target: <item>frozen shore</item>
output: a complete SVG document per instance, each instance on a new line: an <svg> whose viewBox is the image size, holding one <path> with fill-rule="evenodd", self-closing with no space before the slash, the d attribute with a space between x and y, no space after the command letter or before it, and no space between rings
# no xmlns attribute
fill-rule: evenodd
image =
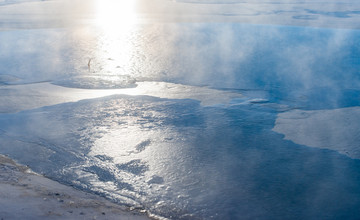
<svg viewBox="0 0 360 220"><path fill-rule="evenodd" d="M127 210L125 207L112 203L101 197L80 191L51 180L30 171L30 169L16 163L12 160L0 154L0 218L5 220L10 219L124 219L133 220L150 219L144 213Z"/></svg>

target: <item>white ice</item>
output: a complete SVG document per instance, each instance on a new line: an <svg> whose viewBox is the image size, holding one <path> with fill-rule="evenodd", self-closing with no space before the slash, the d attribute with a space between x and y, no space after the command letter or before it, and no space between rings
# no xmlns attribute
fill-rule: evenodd
<svg viewBox="0 0 360 220"><path fill-rule="evenodd" d="M301 110L297 110L281 113L277 117L275 126L273 130L278 133L283 134L285 139L292 141L297 144L304 145L317 148L333 150L355 159L360 159L360 132L359 134L360 126L360 107L349 107L351 108L346 108L327 110L315 110L311 111Z"/></svg>
<svg viewBox="0 0 360 220"><path fill-rule="evenodd" d="M85 99L89 99L102 97L119 94L132 95L147 95L161 98L174 99L192 99L200 101L202 105L206 105L227 104L232 99L237 98L241 98L242 94L229 92L203 87L190 86L178 84L161 82L139 82L136 88L120 89L97 90L85 89L78 89L68 88L51 84L52 83L40 83L20 85L6 85L0 87L0 113L8 113L15 112L68 102L73 102Z"/></svg>

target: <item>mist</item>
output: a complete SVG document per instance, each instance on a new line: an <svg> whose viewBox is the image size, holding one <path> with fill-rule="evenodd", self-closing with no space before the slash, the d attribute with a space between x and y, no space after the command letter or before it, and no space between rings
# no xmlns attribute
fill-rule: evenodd
<svg viewBox="0 0 360 220"><path fill-rule="evenodd" d="M360 60L360 3L353 0L301 1L175 0L96 1L70 0L43 1L29 0L0 0L0 153L5 154L47 177L93 194L101 195L111 201L162 219L358 219L360 215L359 160L359 148Z"/></svg>

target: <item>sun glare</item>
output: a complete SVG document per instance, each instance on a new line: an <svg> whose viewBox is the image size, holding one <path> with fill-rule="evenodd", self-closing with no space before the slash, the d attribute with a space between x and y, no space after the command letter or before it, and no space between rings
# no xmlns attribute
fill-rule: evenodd
<svg viewBox="0 0 360 220"><path fill-rule="evenodd" d="M129 84L133 85L131 76L133 71L133 63L137 61L135 53L140 49L136 46L138 43L137 15L135 9L136 0L95 0L95 15L93 35L96 40L96 49L92 51L86 62L89 74L97 80L103 83L121 87L122 86L126 87Z"/></svg>
<svg viewBox="0 0 360 220"><path fill-rule="evenodd" d="M96 0L96 24L101 27L105 29L116 29L125 28L133 25L136 21L135 4L135 0Z"/></svg>

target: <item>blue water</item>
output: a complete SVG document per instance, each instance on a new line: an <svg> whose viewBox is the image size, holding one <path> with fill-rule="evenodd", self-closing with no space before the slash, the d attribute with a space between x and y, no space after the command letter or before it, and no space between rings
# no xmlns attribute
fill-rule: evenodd
<svg viewBox="0 0 360 220"><path fill-rule="evenodd" d="M356 153L359 146L358 130L360 95L360 30L348 29L230 23L169 23L137 25L123 36L116 35L111 37L92 26L55 29L35 29L4 31L0 33L0 87L10 98L17 99L11 92L12 86L45 82L65 87L90 89L131 88L140 82L154 81L205 88L238 95L227 103L202 104L195 96L186 99L145 96L116 95L100 98L69 102L0 115L0 154L6 154L36 171L60 182L107 198L118 203L144 210L154 215L170 219L358 219L360 215L360 161ZM301 122L315 116L319 123L315 129ZM346 133L350 135L344 142L336 133ZM314 132L312 138L303 136L310 130ZM315 112L323 112L330 117L323 117ZM290 130L282 133L283 125ZM349 125L337 122L349 120ZM333 115L333 123L326 121ZM285 122L279 123L279 118L285 118ZM129 50L123 45L132 45ZM117 45L123 46L119 52ZM37 97L29 95L29 100ZM216 95L210 92L209 98Z"/></svg>

